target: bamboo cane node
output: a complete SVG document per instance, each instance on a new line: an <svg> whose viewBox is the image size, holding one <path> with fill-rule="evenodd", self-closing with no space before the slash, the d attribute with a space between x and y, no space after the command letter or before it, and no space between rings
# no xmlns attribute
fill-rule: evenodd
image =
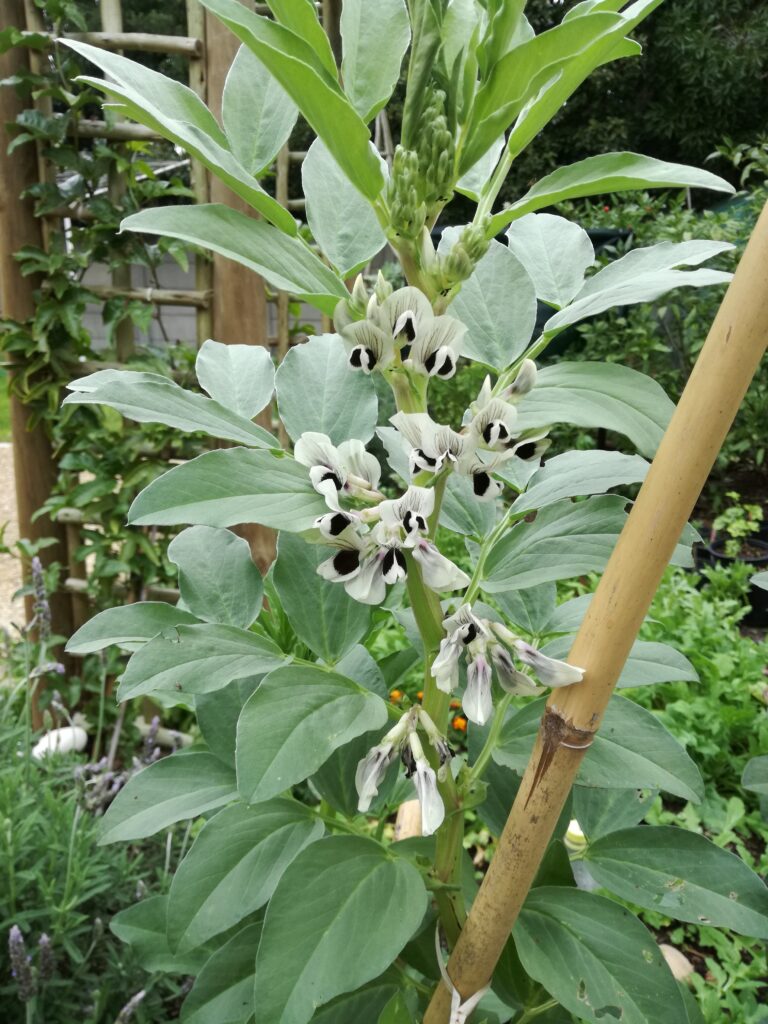
<svg viewBox="0 0 768 1024"><path fill-rule="evenodd" d="M556 707L547 705L541 727L542 752L534 774L533 782L525 804L526 808L550 767L557 751L561 747L578 751L585 751L591 746L595 735L595 731L577 728L570 719L566 719Z"/></svg>

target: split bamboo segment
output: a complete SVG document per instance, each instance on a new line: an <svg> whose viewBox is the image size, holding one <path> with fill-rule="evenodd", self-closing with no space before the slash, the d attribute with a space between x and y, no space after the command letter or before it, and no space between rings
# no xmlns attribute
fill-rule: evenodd
<svg viewBox="0 0 768 1024"><path fill-rule="evenodd" d="M600 723L617 680L677 542L710 471L768 343L768 204L762 213L633 508L626 523L567 659L586 670L583 682L552 693L529 764L495 854L448 964L448 974L464 1001L488 983L526 897L583 758ZM424 1017L424 1024L448 1024L451 998L446 985L440 984Z"/></svg>

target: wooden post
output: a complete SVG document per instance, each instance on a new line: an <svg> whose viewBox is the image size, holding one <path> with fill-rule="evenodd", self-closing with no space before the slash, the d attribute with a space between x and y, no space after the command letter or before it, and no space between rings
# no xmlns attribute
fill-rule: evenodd
<svg viewBox="0 0 768 1024"><path fill-rule="evenodd" d="M3 316L23 322L33 316L35 307L34 292L42 284L38 276L22 276L13 254L24 246L43 247L41 221L35 217L32 199L20 200L21 191L37 180L38 168L35 147L29 144L19 147L10 157L7 152L7 138L0 138L0 306ZM54 537L59 543L42 551L40 556L44 564L56 559L66 565L67 557L64 527L43 516L33 522L33 515L50 496L57 477L57 468L44 424L28 429L28 411L15 396L11 396L11 424L14 454L14 471L20 536L32 539ZM72 631L72 615L70 601L64 593L50 595L53 628L55 633L69 636ZM7 78L29 70L28 50L15 46L0 57L0 78ZM13 124L26 105L12 87L0 88L0 125ZM24 24L24 0L4 0L0 7L0 31L12 27L21 28ZM27 601L27 618L31 619L31 601Z"/></svg>
<svg viewBox="0 0 768 1024"><path fill-rule="evenodd" d="M448 963L448 975L464 1000L487 985L528 892L582 760L598 728L621 671L675 547L765 351L768 340L768 205L765 206L651 467L614 550L569 655L569 662L587 669L583 682L551 693L529 764L489 869ZM438 985L423 1024L449 1024L450 995L445 984Z"/></svg>
<svg viewBox="0 0 768 1024"><path fill-rule="evenodd" d="M134 327L130 318L125 317L116 325L115 336L116 357L119 362L125 362L134 350ZM101 23L104 33L122 33L123 27L121 0L100 0ZM110 201L117 206L121 204L126 194L126 184L124 175L111 165L108 176L108 192ZM111 272L111 286L121 290L130 290L132 285L132 269L130 263L113 268Z"/></svg>
<svg viewBox="0 0 768 1024"><path fill-rule="evenodd" d="M212 333L215 340L227 344L246 344L267 345L267 307L264 283L248 269L219 255L213 255ZM239 41L219 19L206 11L205 30L207 61L207 102L214 115L220 119L223 90L226 76L239 46ZM271 564L275 555L276 534L265 527L249 524L237 530L249 541L254 561L264 570ZM214 176L209 179L210 202L224 203L244 214L253 215L253 210ZM263 425L271 429L271 412L263 418Z"/></svg>

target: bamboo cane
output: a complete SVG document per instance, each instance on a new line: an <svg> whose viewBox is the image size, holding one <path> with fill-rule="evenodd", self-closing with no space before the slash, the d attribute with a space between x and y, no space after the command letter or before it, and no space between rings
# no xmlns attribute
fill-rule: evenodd
<svg viewBox="0 0 768 1024"><path fill-rule="evenodd" d="M624 664L670 558L768 343L768 208L766 204L618 542L567 659L587 670L583 682L551 694L528 767L489 869L448 964L448 975L464 1001L485 986L489 981L528 892L582 760L596 732ZM426 1013L423 1024L448 1024L451 996L445 984L439 984Z"/></svg>

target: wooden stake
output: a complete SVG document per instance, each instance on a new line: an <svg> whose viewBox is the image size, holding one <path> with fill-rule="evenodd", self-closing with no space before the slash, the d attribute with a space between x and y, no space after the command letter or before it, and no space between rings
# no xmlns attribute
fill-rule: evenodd
<svg viewBox="0 0 768 1024"><path fill-rule="evenodd" d="M267 343L267 309L263 281L243 266L218 255L213 256L213 290L212 323L213 339L226 344L252 344L263 345ZM205 30L207 59L208 105L217 118L221 119L221 104L225 79L239 46L239 41L218 18L206 11ZM254 561L265 571L274 559L276 547L276 535L272 530L253 524L245 524L236 530L249 541ZM210 202L224 203L241 212L253 216L253 210L215 177L210 177ZM271 414L263 425L271 429Z"/></svg>
<svg viewBox="0 0 768 1024"><path fill-rule="evenodd" d="M35 217L32 199L20 200L22 191L37 180L37 161L34 145L18 147L10 157L7 151L7 139L0 139L0 307L5 317L24 322L34 315L36 290L42 284L38 276L22 276L13 254L26 245L42 248L43 240L40 221ZM40 556L44 564L56 560L66 563L67 559L64 527L43 516L33 522L33 515L49 497L57 477L57 467L53 457L51 443L42 424L32 429L28 429L28 409L12 394L11 399L11 424L14 453L14 471L20 536L32 539L52 536L59 542L54 546L43 550ZM50 595L54 633L70 636L72 630L72 611L68 597L62 593ZM23 47L13 47L0 57L0 78L4 79L29 70L28 51ZM0 88L0 125L12 124L27 105L12 87ZM0 31L24 25L24 0L4 0L0 7ZM31 600L26 604L28 621L31 617Z"/></svg>
<svg viewBox="0 0 768 1024"><path fill-rule="evenodd" d="M525 775L488 871L448 964L448 975L465 1000L488 983L529 890L583 758L600 723L619 676L671 556L762 357L768 341L768 204L759 220L647 476L610 559L567 660L586 669L583 683L552 692ZM448 1024L451 996L443 983L436 990L423 1024Z"/></svg>

